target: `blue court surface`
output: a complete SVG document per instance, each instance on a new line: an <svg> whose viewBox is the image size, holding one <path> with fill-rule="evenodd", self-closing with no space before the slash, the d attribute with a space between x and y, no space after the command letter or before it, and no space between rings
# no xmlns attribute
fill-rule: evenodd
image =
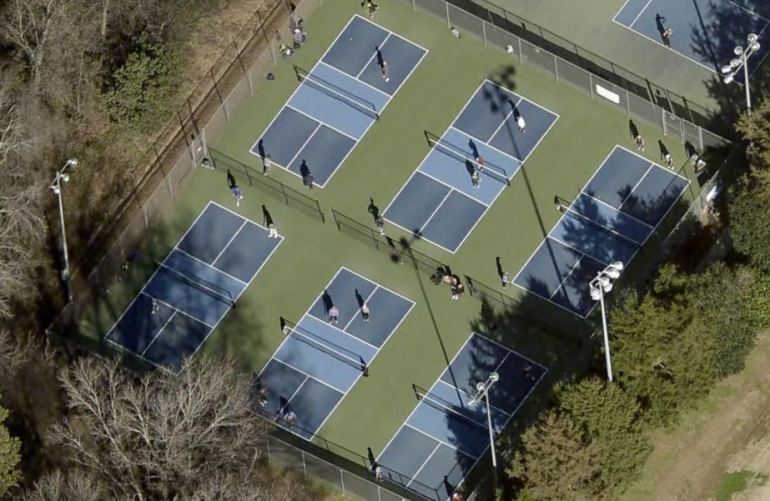
<svg viewBox="0 0 770 501"><path fill-rule="evenodd" d="M211 201L154 273L106 336L108 340L158 366L179 371L185 357L195 353L238 299L283 240L283 237L270 238L265 228Z"/></svg>
<svg viewBox="0 0 770 501"><path fill-rule="evenodd" d="M706 69L719 73L721 67L727 64L734 58L733 48L737 45L745 45L749 33L759 34L760 52L749 61L749 70L751 74L761 63L770 49L770 39L766 30L770 21L746 7L740 5L741 1L721 0L627 0L613 20L617 23L654 42L664 46L662 34L666 29L671 29L671 49ZM740 82L744 78L741 71Z"/></svg>
<svg viewBox="0 0 770 501"><path fill-rule="evenodd" d="M557 120L558 115L486 79L469 100L453 123L446 131L384 211L384 218L393 224L420 237L451 253L455 253L519 169ZM484 159L484 166L480 173L478 186L474 188L471 176L477 167L472 161L480 156ZM519 131L515 121L519 115L525 119L525 133Z"/></svg>
<svg viewBox="0 0 770 501"><path fill-rule="evenodd" d="M582 317L586 317L596 304L590 297L589 282L608 264L620 260L626 267L679 199L689 184L687 179L620 146L616 146L605 160L535 252L513 280L516 285Z"/></svg>
<svg viewBox="0 0 770 501"><path fill-rule="evenodd" d="M257 377L257 387L268 389L267 403L257 410L281 426L306 439L312 440L343 399L363 374L361 364L370 365L379 351L398 328L414 306L414 302L343 267L338 272L296 326L284 330L286 338ZM329 322L329 312L333 304L339 311L338 322ZM296 423L290 427L284 419L291 410L296 416ZM369 320L365 321L361 313L361 306L364 302L370 310ZM372 376L387 377L386 373Z"/></svg>
<svg viewBox="0 0 770 501"><path fill-rule="evenodd" d="M272 163L304 179L311 175L315 185L323 188L357 144L364 136L394 96L427 54L427 50L355 14L318 63L301 81L299 86L250 151L264 160L270 154ZM383 61L387 63L388 77L387 82L381 69Z"/></svg>
<svg viewBox="0 0 770 501"><path fill-rule="evenodd" d="M491 421L496 434L500 433L546 373L547 369L500 344L474 332L438 379L427 392L376 460L383 469L383 474L430 499L444 501L451 496L490 445L485 401L472 406L468 402L476 393L476 384L485 381L492 372L497 372L500 378L489 391Z"/></svg>

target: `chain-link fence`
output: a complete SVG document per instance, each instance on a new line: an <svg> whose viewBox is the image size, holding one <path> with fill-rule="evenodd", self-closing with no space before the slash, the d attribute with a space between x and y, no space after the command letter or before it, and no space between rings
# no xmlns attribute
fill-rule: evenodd
<svg viewBox="0 0 770 501"><path fill-rule="evenodd" d="M482 0L400 0L415 9L420 9L441 19L450 28L456 29L463 35L475 36L485 44L505 50L522 63L526 62L548 72L557 80L567 82L586 92L593 98L616 106L624 113L655 125L661 132L684 143L688 141L700 150L728 142L716 132L706 129L713 127L708 110L605 59L527 20Z"/></svg>

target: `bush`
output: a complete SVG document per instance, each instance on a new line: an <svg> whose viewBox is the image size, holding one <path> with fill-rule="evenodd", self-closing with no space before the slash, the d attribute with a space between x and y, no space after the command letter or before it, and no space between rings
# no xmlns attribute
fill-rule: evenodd
<svg viewBox="0 0 770 501"><path fill-rule="evenodd" d="M171 115L173 99L180 83L180 63L177 51L162 45L150 44L142 40L138 45L138 49L128 55L124 65L112 74L112 84L104 96L104 102L111 120L121 128L132 132L147 133Z"/></svg>
<svg viewBox="0 0 770 501"><path fill-rule="evenodd" d="M6 493L8 489L16 485L20 478L20 474L17 468L20 461L20 454L21 442L16 437L11 437L8 430L3 424L9 414L6 409L0 407L0 498Z"/></svg>

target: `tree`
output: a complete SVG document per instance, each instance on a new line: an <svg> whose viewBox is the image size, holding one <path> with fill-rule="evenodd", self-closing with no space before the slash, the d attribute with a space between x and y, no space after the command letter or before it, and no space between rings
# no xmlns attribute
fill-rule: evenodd
<svg viewBox="0 0 770 501"><path fill-rule="evenodd" d="M149 43L145 40L140 40L137 50L129 54L125 64L112 75L113 83L109 91L105 94L104 99L110 118L121 128L136 132L147 132L153 129L159 122L168 118L173 104L172 99L176 92L180 77L178 55L175 50L162 45Z"/></svg>
<svg viewBox="0 0 770 501"><path fill-rule="evenodd" d="M200 357L188 363L178 376L159 371L136 377L127 374L118 363L84 359L79 360L61 374L61 380L72 412L66 421L56 427L52 437L74 461L104 484L113 497L137 499L194 499L201 491L214 492L241 484L250 494L266 487L258 481L260 446L269 427L250 413L252 381L237 372L233 361Z"/></svg>
<svg viewBox="0 0 770 501"><path fill-rule="evenodd" d="M609 384L597 378L591 378L565 387L560 396L560 409L570 414L575 423L586 431L589 438L599 449L599 456L602 468L598 479L602 486L602 495L609 499L617 499L616 494L631 482L638 474L639 469L651 450L651 446L643 435L641 415L641 407L634 397L626 392L618 384Z"/></svg>
<svg viewBox="0 0 770 501"><path fill-rule="evenodd" d="M521 450L514 455L507 473L523 481L526 487L518 498L530 501L595 501L602 488L595 479L601 472L600 448L590 440L568 415L550 412L545 418L525 432L522 438Z"/></svg>
<svg viewBox="0 0 770 501"><path fill-rule="evenodd" d="M8 430L3 424L9 415L8 411L0 406L0 498L12 487L15 486L20 478L20 473L17 467L20 461L20 454L21 442L16 438L11 436Z"/></svg>
<svg viewBox="0 0 770 501"><path fill-rule="evenodd" d="M748 182L740 187L730 204L730 229L735 248L739 252L747 256L752 264L770 274L770 224L770 185L765 185L760 182Z"/></svg>
<svg viewBox="0 0 770 501"><path fill-rule="evenodd" d="M696 317L696 311L686 299L681 276L672 265L662 268L653 293L649 293L640 300L636 294L631 294L617 307L611 311L610 321L613 351L613 362L618 382L642 404L646 419L657 425L671 421L681 409L709 390L718 377L713 356L713 339Z"/></svg>
<svg viewBox="0 0 770 501"><path fill-rule="evenodd" d="M749 114L743 114L736 127L743 135L746 140L752 141L757 154L759 169L755 169L754 174L759 176L766 185L770 184L770 138L770 99L765 99Z"/></svg>

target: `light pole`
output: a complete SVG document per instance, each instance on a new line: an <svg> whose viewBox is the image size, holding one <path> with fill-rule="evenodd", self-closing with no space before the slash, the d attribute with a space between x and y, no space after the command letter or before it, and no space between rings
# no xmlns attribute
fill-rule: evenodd
<svg viewBox="0 0 770 501"><path fill-rule="evenodd" d="M494 431L492 423L488 393L493 384L498 381L499 375L493 371L485 382L479 382L476 387L478 393L469 401L469 405L473 406L477 404L482 398L486 398L486 404L488 421L488 425L493 468L496 469L497 464L494 443Z"/></svg>
<svg viewBox="0 0 770 501"><path fill-rule="evenodd" d="M603 327L605 350L608 379L611 383L613 380L613 376L607 324L604 300L604 294L610 292L613 287L612 282L620 276L620 272L623 270L624 266L622 262L618 261L609 265L596 276L590 283L590 294L592 299L596 301L600 301L601 307Z"/></svg>
<svg viewBox="0 0 770 501"><path fill-rule="evenodd" d="M749 80L748 59L760 49L760 45L758 41L758 36L752 33L748 37L746 50L741 46L735 46L734 53L737 57L731 60L729 64L723 66L721 70L724 75L724 82L728 84L734 81L736 75L743 69L744 73L744 84L746 91L746 95L747 109L750 114L751 110L751 98Z"/></svg>
<svg viewBox="0 0 770 501"><path fill-rule="evenodd" d="M70 176L65 172L69 169L74 169L78 163L76 159L68 159L64 165L56 174L54 181L50 184L50 189L57 197L61 231L62 244L63 264L61 272L61 277L64 282L68 301L72 300L72 293L69 269L68 255L63 207L61 189L62 183L68 182Z"/></svg>

